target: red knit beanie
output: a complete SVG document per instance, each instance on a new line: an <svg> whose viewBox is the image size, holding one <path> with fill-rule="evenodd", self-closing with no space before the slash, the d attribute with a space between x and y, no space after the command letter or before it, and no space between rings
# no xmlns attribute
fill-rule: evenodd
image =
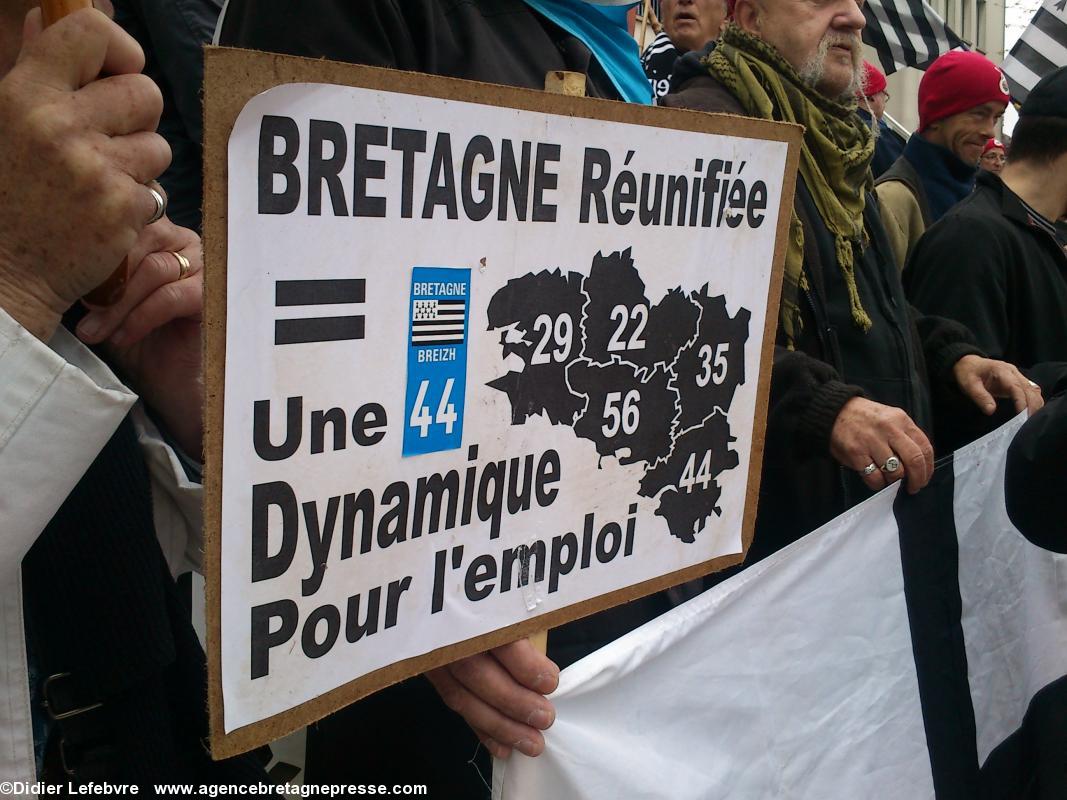
<svg viewBox="0 0 1067 800"><path fill-rule="evenodd" d="M998 67L979 53L968 51L950 51L937 59L926 71L920 83L918 92L919 132L923 131L934 122L989 102L998 102L1006 107L1010 99L1006 80Z"/></svg>
<svg viewBox="0 0 1067 800"><path fill-rule="evenodd" d="M995 138L989 138L983 148L982 155L984 155L991 150L998 149L1005 151L1006 149L1003 143Z"/></svg>
<svg viewBox="0 0 1067 800"><path fill-rule="evenodd" d="M885 75L874 65L871 62L864 60L863 64L864 70L864 80L862 88L857 93L858 96L871 97L885 90L887 86L887 81Z"/></svg>

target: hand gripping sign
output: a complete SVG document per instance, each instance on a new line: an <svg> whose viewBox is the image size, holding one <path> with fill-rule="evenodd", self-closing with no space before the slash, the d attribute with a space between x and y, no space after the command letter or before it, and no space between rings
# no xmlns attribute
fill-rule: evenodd
<svg viewBox="0 0 1067 800"><path fill-rule="evenodd" d="M625 105L319 61L214 49L207 53L206 110L207 381L206 540L213 754L218 758L262 744L382 687L434 667L737 563L751 537L786 229L792 200L800 129L761 121Z"/></svg>

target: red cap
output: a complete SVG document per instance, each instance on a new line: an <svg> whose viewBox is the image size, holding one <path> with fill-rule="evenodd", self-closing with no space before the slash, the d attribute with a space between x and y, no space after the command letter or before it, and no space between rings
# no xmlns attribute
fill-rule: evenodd
<svg viewBox="0 0 1067 800"><path fill-rule="evenodd" d="M1006 150L1004 144L1000 141L994 138L990 138L983 147L982 156L989 151L995 149Z"/></svg>
<svg viewBox="0 0 1067 800"><path fill-rule="evenodd" d="M728 19L732 19L733 17L736 4L736 0L726 0L727 16Z"/></svg>
<svg viewBox="0 0 1067 800"><path fill-rule="evenodd" d="M950 51L937 59L926 71L920 83L918 92L919 132L923 131L934 122L989 102L996 102L1007 106L1010 99L1007 83L1000 69L992 62L980 54L972 51Z"/></svg>
<svg viewBox="0 0 1067 800"><path fill-rule="evenodd" d="M862 89L856 94L867 97L871 97L886 89L887 83L885 75L874 65L871 62L864 60L863 64L864 70L864 77Z"/></svg>

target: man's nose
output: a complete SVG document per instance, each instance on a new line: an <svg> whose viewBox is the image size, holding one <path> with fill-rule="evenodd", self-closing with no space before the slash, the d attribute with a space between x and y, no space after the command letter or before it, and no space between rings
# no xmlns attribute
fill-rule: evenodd
<svg viewBox="0 0 1067 800"><path fill-rule="evenodd" d="M862 10L863 0L843 0L841 11L835 16L833 24L835 29L843 31L845 30L857 32L861 31L866 25L866 20Z"/></svg>

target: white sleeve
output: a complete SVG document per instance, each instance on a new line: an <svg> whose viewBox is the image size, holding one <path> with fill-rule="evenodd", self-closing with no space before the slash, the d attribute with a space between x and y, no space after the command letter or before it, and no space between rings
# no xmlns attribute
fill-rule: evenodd
<svg viewBox="0 0 1067 800"><path fill-rule="evenodd" d="M124 418L136 398L101 361L65 329L59 328L47 346L0 309L0 516L0 567L6 575L12 572Z"/></svg>
<svg viewBox="0 0 1067 800"><path fill-rule="evenodd" d="M173 577L190 570L201 572L203 559L202 512L202 486L198 481L190 480L177 454L164 440L158 429L139 403L133 410L133 420L152 484L153 515L157 537Z"/></svg>

